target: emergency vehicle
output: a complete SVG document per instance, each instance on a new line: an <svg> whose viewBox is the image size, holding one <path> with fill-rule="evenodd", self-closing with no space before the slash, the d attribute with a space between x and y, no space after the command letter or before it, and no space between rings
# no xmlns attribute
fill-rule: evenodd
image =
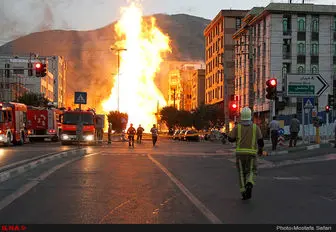
<svg viewBox="0 0 336 232"><path fill-rule="evenodd" d="M26 127L26 119L27 107L25 104L12 102L1 102L0 105L0 143L6 146L8 146L12 144L17 145L24 145L27 135L25 125Z"/></svg>
<svg viewBox="0 0 336 232"><path fill-rule="evenodd" d="M61 126L59 119L60 115L63 114L61 110L49 105L48 107L40 107L28 106L27 111L27 123L28 137L30 141L34 141L47 139L51 139L51 141L59 141Z"/></svg>
<svg viewBox="0 0 336 232"><path fill-rule="evenodd" d="M76 109L73 110L69 108L68 110L64 111L61 117L61 137L60 135L61 144L64 145L72 144L75 142L84 142L88 144L95 144L95 136L96 132L95 125L95 115L96 115L94 111L89 109L85 111L84 110Z"/></svg>

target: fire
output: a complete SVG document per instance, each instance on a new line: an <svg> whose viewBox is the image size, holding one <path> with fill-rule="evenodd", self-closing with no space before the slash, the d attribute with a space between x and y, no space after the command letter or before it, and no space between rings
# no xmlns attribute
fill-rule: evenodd
<svg viewBox="0 0 336 232"><path fill-rule="evenodd" d="M129 7L121 9L122 16L115 27L118 37L121 38L111 49L119 52L120 61L119 74L114 75L114 85L112 89L110 97L102 103L103 109L106 112L117 110L119 105L119 111L128 114L128 124L132 123L136 127L140 124L144 127L145 131L149 133L150 127L157 122L155 114L158 109L167 105L165 98L154 82L155 75L163 59L162 57L165 52L170 52L169 37L163 34L155 25L155 18L151 18L151 23L149 24L143 21L141 8L133 2Z"/></svg>

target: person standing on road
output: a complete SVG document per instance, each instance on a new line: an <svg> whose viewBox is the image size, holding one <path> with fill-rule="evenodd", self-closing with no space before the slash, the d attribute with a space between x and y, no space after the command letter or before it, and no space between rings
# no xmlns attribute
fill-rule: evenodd
<svg viewBox="0 0 336 232"><path fill-rule="evenodd" d="M108 144L111 144L112 138L112 123L109 123L108 126Z"/></svg>
<svg viewBox="0 0 336 232"><path fill-rule="evenodd" d="M140 143L140 145L142 141L142 137L144 129L141 125L140 123L139 126L137 129L137 143Z"/></svg>
<svg viewBox="0 0 336 232"><path fill-rule="evenodd" d="M153 146L155 146L157 141L158 135L158 131L155 124L153 124L153 126L150 131L152 135L152 138Z"/></svg>
<svg viewBox="0 0 336 232"><path fill-rule="evenodd" d="M239 178L240 190L242 196L242 200L246 200L252 198L252 189L255 184L255 182L257 171L257 154L262 155L263 151L264 143L261 131L257 125L252 122L252 113L250 107L244 107L241 111L241 120L232 130L228 135L229 142L236 142L236 166L239 174Z"/></svg>
<svg viewBox="0 0 336 232"><path fill-rule="evenodd" d="M289 147L296 147L297 142L298 134L300 130L300 122L297 118L297 116L295 113L294 115L290 122L290 138Z"/></svg>
<svg viewBox="0 0 336 232"><path fill-rule="evenodd" d="M134 128L132 123L131 122L130 126L127 131L129 142L129 147L131 147L131 145L134 149L134 137L136 133L136 129Z"/></svg>
<svg viewBox="0 0 336 232"><path fill-rule="evenodd" d="M270 130L270 134L272 143L272 151L275 151L277 146L278 141L280 125L278 121L276 120L276 116L273 116L273 120L270 122L269 126Z"/></svg>

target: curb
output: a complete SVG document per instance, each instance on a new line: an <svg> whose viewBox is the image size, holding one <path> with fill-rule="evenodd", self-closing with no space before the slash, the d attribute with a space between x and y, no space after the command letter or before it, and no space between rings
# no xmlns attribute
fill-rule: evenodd
<svg viewBox="0 0 336 232"><path fill-rule="evenodd" d="M33 160L25 164L17 166L18 167L12 168L11 168L2 172L0 172L0 183L1 183L10 179L18 175L35 168L40 165L56 159L65 157L73 155L83 155L87 154L88 150L85 148L81 149L80 149L65 151L51 154L38 159Z"/></svg>
<svg viewBox="0 0 336 232"><path fill-rule="evenodd" d="M273 152L273 151L268 152L268 156L279 155L283 154L287 154L296 152L300 151L311 150L322 148L332 147L331 146L333 145L329 143L324 143L326 144L317 144L311 145L300 147L295 147L288 150L278 151Z"/></svg>

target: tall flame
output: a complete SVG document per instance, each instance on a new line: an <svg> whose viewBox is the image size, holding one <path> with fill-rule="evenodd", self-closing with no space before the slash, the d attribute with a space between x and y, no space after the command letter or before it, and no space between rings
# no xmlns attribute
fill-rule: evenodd
<svg viewBox="0 0 336 232"><path fill-rule="evenodd" d="M112 89L110 97L102 103L103 110L107 112L117 110L128 114L128 124L133 123L136 128L140 123L148 133L152 125L156 123L156 114L158 107L163 107L167 105L166 101L161 92L157 87L154 82L155 75L158 70L161 63L163 61L162 56L164 52L170 52L169 37L163 34L155 25L155 18L151 18L151 23L149 24L143 21L141 8L133 2L128 7L121 9L122 16L115 27L117 34L120 39L111 49L119 52L120 63L119 70L119 74L114 75L114 85Z"/></svg>

